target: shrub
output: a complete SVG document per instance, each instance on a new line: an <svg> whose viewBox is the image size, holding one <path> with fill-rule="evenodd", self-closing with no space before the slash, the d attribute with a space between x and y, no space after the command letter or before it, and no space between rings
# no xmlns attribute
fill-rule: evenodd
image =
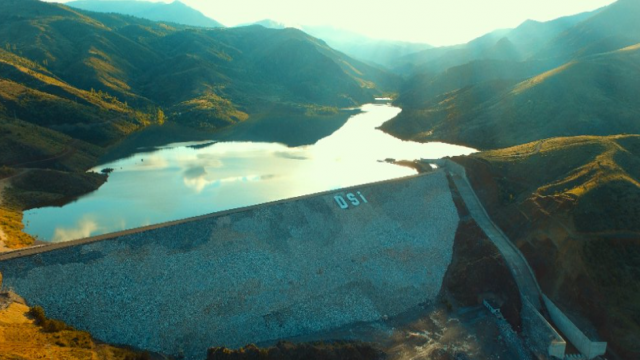
<svg viewBox="0 0 640 360"><path fill-rule="evenodd" d="M74 328L59 320L52 319L48 319L43 308L39 306L35 306L30 308L28 314L34 318L36 325L41 326L44 332L53 333L62 331L67 330L75 330Z"/></svg>
<svg viewBox="0 0 640 360"><path fill-rule="evenodd" d="M33 317L37 325L40 325L47 320L45 314L44 310L42 307L38 306L33 306L35 307L31 307L28 313L29 315Z"/></svg>

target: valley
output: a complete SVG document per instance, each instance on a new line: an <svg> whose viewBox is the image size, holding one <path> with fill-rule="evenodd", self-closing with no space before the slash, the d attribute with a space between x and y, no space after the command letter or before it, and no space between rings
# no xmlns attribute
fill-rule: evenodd
<svg viewBox="0 0 640 360"><path fill-rule="evenodd" d="M403 3L388 8L382 22L373 20L379 8L368 8L367 18L354 13L346 27L287 21L283 9L249 21L230 21L229 12L188 0L182 2L1 0L0 5L0 269L0 315L0 357L35 359L53 351L59 358L139 359L244 359L289 357L411 359L552 359L571 354L585 358L624 360L640 357L640 47L640 3L635 0L609 1L601 7L563 12L561 17L535 18L485 33L465 43L431 46L426 35L423 42L374 37L352 30L368 21L381 28L401 17L418 33L428 24L409 24L413 10ZM558 311L595 347L594 354L571 342L558 326ZM92 334L68 328L47 332L43 324L64 324L37 319L26 305L44 305L46 313ZM510 250L522 257L526 266L514 267ZM3 291L18 286L26 301ZM101 344L101 340L135 347L130 349ZM243 20L259 9L247 5ZM169 304L181 298L180 308Z"/></svg>

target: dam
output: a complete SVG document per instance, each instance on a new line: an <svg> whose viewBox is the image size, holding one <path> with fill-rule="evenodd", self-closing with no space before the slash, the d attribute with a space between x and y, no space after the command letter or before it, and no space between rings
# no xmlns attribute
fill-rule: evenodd
<svg viewBox="0 0 640 360"><path fill-rule="evenodd" d="M396 315L436 297L452 257L454 239L459 219L444 170L438 170L430 173L332 191L91 238L0 254L0 271L3 275L5 288L11 288L33 305L42 305L50 317L60 319L79 329L89 331L97 339L111 343L127 345L191 359L203 359L209 346L237 347L252 343L261 343L321 332L360 322L369 322Z"/></svg>

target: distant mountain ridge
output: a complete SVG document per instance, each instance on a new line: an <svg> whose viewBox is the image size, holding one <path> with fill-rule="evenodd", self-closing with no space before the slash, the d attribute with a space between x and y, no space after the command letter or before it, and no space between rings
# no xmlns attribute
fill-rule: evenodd
<svg viewBox="0 0 640 360"><path fill-rule="evenodd" d="M522 61L529 60L549 42L555 37L591 16L594 12L588 12L564 17L546 22L541 22L530 20L526 21L514 29L502 29L491 32L475 39L465 44L435 48L407 55L399 59L396 67L397 71L405 74L418 73L435 73L476 60L499 60Z"/></svg>
<svg viewBox="0 0 640 360"><path fill-rule="evenodd" d="M221 23L204 15L200 11L196 10L177 0L170 3L127 0L117 0L113 1L99 0L79 0L66 3L65 5L84 10L106 13L116 13L138 17L154 21L162 21L185 25L212 28L225 27Z"/></svg>
<svg viewBox="0 0 640 360"><path fill-rule="evenodd" d="M392 68L396 66L398 59L406 55L433 48L432 46L427 44L388 40L375 39L353 32L329 26L302 26L297 27L307 33L326 42L329 46L350 56L360 60L375 64L381 65L387 68ZM283 29L287 27L286 24L269 19L265 19L251 24L276 29Z"/></svg>
<svg viewBox="0 0 640 360"><path fill-rule="evenodd" d="M593 15L562 33L544 46L534 57L538 59L555 59L559 63L563 63L577 57L586 56L615 50L634 45L640 42L640 22L638 18L640 14L640 1L634 0L618 0L618 1L597 11Z"/></svg>
<svg viewBox="0 0 640 360"><path fill-rule="evenodd" d="M528 21L515 29L498 35L499 39L491 46L477 46L482 39L497 38L491 34L454 49L433 49L419 54L424 61L427 55L435 55L412 70L424 72L413 77L403 85L397 101L404 109L398 117L383 125L384 130L403 138L421 141L438 140L463 144L485 149L492 149L517 145L540 139L561 136L596 135L612 135L624 133L640 133L640 21L640 1L621 0L599 10L542 23ZM492 50L497 53L486 59Z"/></svg>
<svg viewBox="0 0 640 360"><path fill-rule="evenodd" d="M400 100L404 101L404 111L396 118L384 124L384 129L403 138L421 141L441 140L473 146L483 149L492 149L517 145L541 139L560 136L597 135L612 135L624 133L640 133L640 54L640 45L611 53L601 54L574 60L562 66L525 79L519 79L517 74L511 78L495 79L456 89L429 99L420 97L419 86L412 97L402 93Z"/></svg>

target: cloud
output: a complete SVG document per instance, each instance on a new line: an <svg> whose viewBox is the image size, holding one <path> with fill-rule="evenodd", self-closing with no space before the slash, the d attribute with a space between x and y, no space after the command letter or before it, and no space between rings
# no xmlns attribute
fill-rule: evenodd
<svg viewBox="0 0 640 360"><path fill-rule="evenodd" d="M216 181L215 179L211 180L207 179L208 174L202 165L190 168L186 169L183 173L183 183L188 187L192 189L198 193L203 192L204 188L210 185Z"/></svg>

